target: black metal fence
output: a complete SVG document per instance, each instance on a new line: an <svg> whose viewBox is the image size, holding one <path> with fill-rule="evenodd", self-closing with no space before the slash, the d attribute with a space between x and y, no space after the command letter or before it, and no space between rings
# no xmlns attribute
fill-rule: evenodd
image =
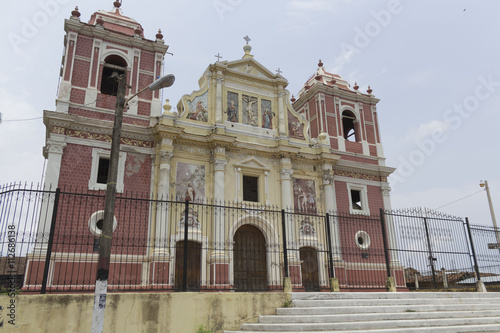
<svg viewBox="0 0 500 333"><path fill-rule="evenodd" d="M225 290L230 291L264 291L283 290L283 277L291 277L293 290L325 291L330 289L330 278L336 277L342 290L368 289L384 290L387 277L392 275L399 289L418 289L475 288L476 277L480 276L488 288L498 288L500 251L487 248L489 243L497 243L495 231L475 225L469 228L465 220L430 211L414 210L385 212L380 209L380 214L357 215L334 212L324 214L316 211L296 212L258 204L238 203L164 201L128 194L117 196L108 289L118 291L159 290L182 291ZM26 292L90 291L94 290L105 196L103 192L82 192L71 190L48 190L16 185L0 187L0 284L4 289L21 288ZM473 255L474 243L477 255Z"/></svg>

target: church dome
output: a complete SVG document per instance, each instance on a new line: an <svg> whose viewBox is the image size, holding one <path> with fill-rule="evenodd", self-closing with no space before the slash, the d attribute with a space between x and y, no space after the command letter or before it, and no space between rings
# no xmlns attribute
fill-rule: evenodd
<svg viewBox="0 0 500 333"><path fill-rule="evenodd" d="M124 15L121 9L121 2L117 1L114 1L113 6L114 6L111 11L100 10L94 13L91 17L88 23L91 25L102 25L106 29L118 32L132 36L137 35L144 37L143 30L142 26L135 20L131 18Z"/></svg>

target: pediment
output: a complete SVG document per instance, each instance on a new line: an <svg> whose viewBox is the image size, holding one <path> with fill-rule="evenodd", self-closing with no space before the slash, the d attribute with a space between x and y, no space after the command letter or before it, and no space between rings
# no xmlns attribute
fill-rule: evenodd
<svg viewBox="0 0 500 333"><path fill-rule="evenodd" d="M270 168L256 158L254 157L250 157L238 163L234 163L235 167L251 169L256 169L264 171L270 171Z"/></svg>
<svg viewBox="0 0 500 333"><path fill-rule="evenodd" d="M271 80L279 79L283 79L281 75L275 74L266 68L256 60L252 58L248 58L230 62L227 64L227 68L236 72L237 72Z"/></svg>

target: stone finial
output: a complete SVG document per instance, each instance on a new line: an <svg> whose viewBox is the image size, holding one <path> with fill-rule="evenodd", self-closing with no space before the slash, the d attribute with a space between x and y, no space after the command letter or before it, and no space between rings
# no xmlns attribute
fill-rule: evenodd
<svg viewBox="0 0 500 333"><path fill-rule="evenodd" d="M81 17L81 12L80 14L79 9L77 5L74 10L71 13L72 17L79 19L80 15Z"/></svg>
<svg viewBox="0 0 500 333"><path fill-rule="evenodd" d="M373 91L369 85L368 86L367 93L370 94L372 94Z"/></svg>
<svg viewBox="0 0 500 333"><path fill-rule="evenodd" d="M102 26L104 25L104 21L100 15L98 18L97 16L96 23L97 25Z"/></svg>
<svg viewBox="0 0 500 333"><path fill-rule="evenodd" d="M164 36L163 35L161 29L159 29L157 34L156 35L156 39L161 40L162 40Z"/></svg>
<svg viewBox="0 0 500 333"><path fill-rule="evenodd" d="M165 104L164 103L163 108L166 113L170 113L170 111L172 108L172 107L169 103L169 99L166 99Z"/></svg>
<svg viewBox="0 0 500 333"><path fill-rule="evenodd" d="M142 30L138 27L134 29L134 33L137 35L142 36Z"/></svg>
<svg viewBox="0 0 500 333"><path fill-rule="evenodd" d="M336 79L332 79L330 82L331 85L334 85L336 83Z"/></svg>
<svg viewBox="0 0 500 333"><path fill-rule="evenodd" d="M292 103L296 101L296 100L293 94L292 95L291 101Z"/></svg>
<svg viewBox="0 0 500 333"><path fill-rule="evenodd" d="M358 84L357 83L356 81L353 87L353 88L356 92L359 88Z"/></svg>
<svg viewBox="0 0 500 333"><path fill-rule="evenodd" d="M323 67L323 63L321 59L319 59L318 67Z"/></svg>
<svg viewBox="0 0 500 333"><path fill-rule="evenodd" d="M120 8L122 4L120 1L114 1L113 4L115 8Z"/></svg>

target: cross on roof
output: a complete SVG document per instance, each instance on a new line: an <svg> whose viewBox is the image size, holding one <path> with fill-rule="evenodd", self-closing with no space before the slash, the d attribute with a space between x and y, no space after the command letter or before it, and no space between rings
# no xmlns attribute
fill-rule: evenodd
<svg viewBox="0 0 500 333"><path fill-rule="evenodd" d="M247 34L244 38L244 39L248 45L249 41L251 41L251 40Z"/></svg>
<svg viewBox="0 0 500 333"><path fill-rule="evenodd" d="M280 76L282 72L279 67L276 71Z"/></svg>
<svg viewBox="0 0 500 333"><path fill-rule="evenodd" d="M222 55L221 57L219 52L217 55L214 56L218 58L217 62L218 61L219 62L222 57L223 59Z"/></svg>

